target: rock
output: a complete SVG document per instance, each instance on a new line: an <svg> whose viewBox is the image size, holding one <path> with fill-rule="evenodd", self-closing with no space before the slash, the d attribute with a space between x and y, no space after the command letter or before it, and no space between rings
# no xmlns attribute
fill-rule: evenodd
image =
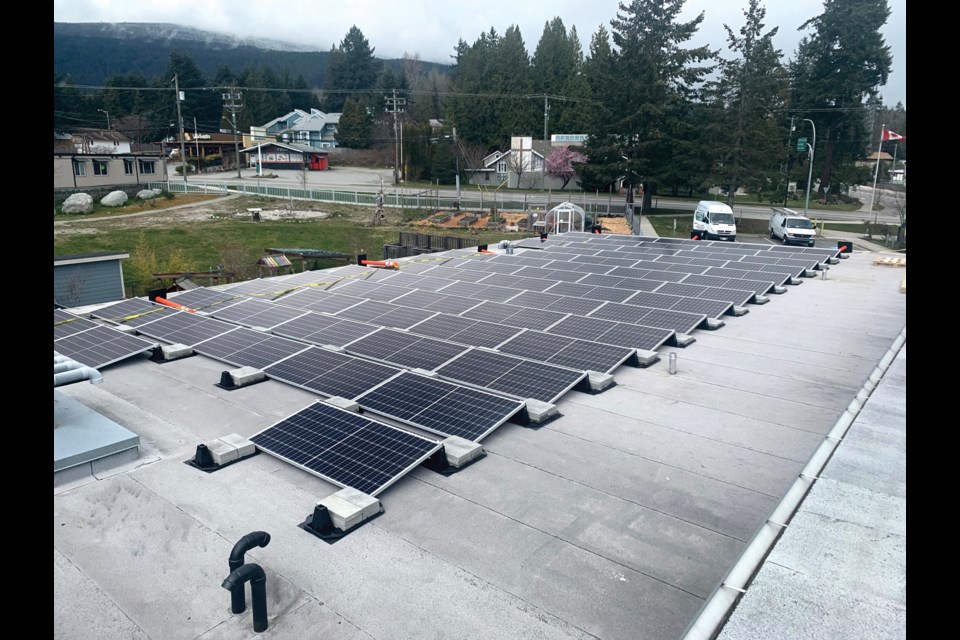
<svg viewBox="0 0 960 640"><path fill-rule="evenodd" d="M76 193L68 197L63 203L62 208L62 213L89 213L93 211L93 198L89 194L83 193Z"/></svg>
<svg viewBox="0 0 960 640"><path fill-rule="evenodd" d="M129 197L124 191L118 190L110 193L101 199L100 203L105 206L110 206L112 207L125 205Z"/></svg>
<svg viewBox="0 0 960 640"><path fill-rule="evenodd" d="M145 200L156 198L159 194L157 190L151 189L140 190L136 195L136 199Z"/></svg>

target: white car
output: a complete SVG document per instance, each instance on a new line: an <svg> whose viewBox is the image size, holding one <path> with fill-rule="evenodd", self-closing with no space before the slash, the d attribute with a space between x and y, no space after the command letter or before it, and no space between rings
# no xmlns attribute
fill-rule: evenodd
<svg viewBox="0 0 960 640"><path fill-rule="evenodd" d="M784 245L795 244L801 244L811 247L815 245L816 229L814 223L809 219L801 214L786 208L773 208L774 212L771 216L769 223L769 231L771 239L780 240Z"/></svg>

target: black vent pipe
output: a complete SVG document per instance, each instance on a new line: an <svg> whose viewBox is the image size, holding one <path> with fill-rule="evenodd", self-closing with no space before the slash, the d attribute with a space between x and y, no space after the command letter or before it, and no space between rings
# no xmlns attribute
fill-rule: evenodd
<svg viewBox="0 0 960 640"><path fill-rule="evenodd" d="M265 547L270 541L270 537L269 533L262 531L254 531L244 536L234 545L229 558L229 568L231 574L244 565L244 556L247 551L255 547ZM244 589L231 589L231 609L234 614L242 613L245 609Z"/></svg>
<svg viewBox="0 0 960 640"><path fill-rule="evenodd" d="M243 598L244 585L248 580L251 584L251 594L253 613L254 632L261 632L266 630L268 626L266 596L266 574L258 564L250 563L241 566L232 572L222 583L222 587L230 591L232 595L238 592L241 594L241 602Z"/></svg>

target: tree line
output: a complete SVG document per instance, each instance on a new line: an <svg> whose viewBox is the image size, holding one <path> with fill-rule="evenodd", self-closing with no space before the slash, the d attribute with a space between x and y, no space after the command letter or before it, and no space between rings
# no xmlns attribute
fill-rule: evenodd
<svg viewBox="0 0 960 640"><path fill-rule="evenodd" d="M262 66L236 73L223 65L213 78L205 78L189 55L173 51L166 72L152 81L129 75L108 78L104 88L91 92L72 86L68 77L55 77L54 129L70 128L71 123L96 121L102 108L114 118L134 118L133 139L157 141L169 135L177 114L171 81L175 75L186 98L181 105L186 129L196 120L199 131L216 131L230 125L220 93L222 87L237 87L244 93L236 124L242 132L296 109L341 113L337 141L344 147L394 149L402 127L405 178L452 182L457 169L466 174L489 152L509 149L511 135L548 139L551 133L579 133L589 137L558 171L576 169L583 189L605 191L622 182L643 188L644 199L661 192L695 194L720 185L731 199L740 187L768 201L784 200L790 181L805 187L810 148L816 131L813 178L818 194L838 196L850 185L869 183L873 168L857 162L878 149L881 124L905 136L905 107L884 105L879 90L890 74L893 58L879 31L891 15L887 0L825 0L821 12L800 26L804 34L790 60L773 45L779 27L766 25L766 11L761 0L747 0L740 25L724 25L727 36L725 49L689 45L705 19L703 13L686 22L679 19L686 0L635 0L619 3L615 17L591 35L585 50L575 27L567 28L560 16L547 21L531 56L518 27L482 32L472 44L461 39L455 46L450 76L420 62L418 55L405 55L398 69L374 57L374 49L356 25L327 54L322 87L309 87L303 78ZM904 140L897 144L898 159L906 159Z"/></svg>

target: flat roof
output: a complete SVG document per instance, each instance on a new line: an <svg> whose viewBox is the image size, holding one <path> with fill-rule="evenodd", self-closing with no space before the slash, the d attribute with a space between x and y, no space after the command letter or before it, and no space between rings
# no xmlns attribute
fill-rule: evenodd
<svg viewBox="0 0 960 640"><path fill-rule="evenodd" d="M598 394L571 390L556 403L561 416L538 428L507 422L482 441L485 457L449 477L420 466L378 495L385 512L330 545L297 527L337 486L269 455L257 455L208 474L186 464L200 444L234 433L247 438L318 399L310 392L272 380L232 390L218 386L223 371L236 368L200 355L161 364L139 355L102 369L103 384L80 383L56 388L140 437L139 460L54 487L54 624L56 637L83 637L94 627L99 638L230 638L252 633L250 589L245 614L231 614L229 593L222 588L232 546L250 531L267 531L272 541L245 554L265 570L270 633L279 639L334 635L339 638L645 638L671 640L683 637L857 398L906 330L906 294L899 292L904 269L874 264L872 252L854 251L823 275L803 279L741 316L724 316L724 327L693 332L696 341L685 347L661 346L659 361L645 368L621 366L614 373L616 385ZM849 497L849 479L869 473L870 465L894 470L905 462L905 448L888 447L856 468L842 457L860 452L853 436L869 437L871 422L855 422L808 499L812 505L828 484ZM876 504L906 511L895 480L872 485L873 500L842 500L829 516L865 526L853 540L862 562L833 560L837 572L867 571L871 530L888 526L863 514ZM736 612L753 618L731 618L730 638L750 637L749 627L796 594L781 590L757 606L749 586ZM894 368L901 384L879 387L867 402L905 403L905 369ZM821 539L813 527L801 545L782 537L809 560ZM884 592L859 608L907 606ZM797 627L781 626L782 637L800 637ZM757 586L778 584L761 570ZM850 609L844 590L831 603ZM872 430L895 440L893 427ZM764 629L791 622L782 614ZM904 629L887 629L889 637L906 637ZM669 373L669 355L676 353L676 373ZM831 573L823 581L846 585Z"/></svg>

